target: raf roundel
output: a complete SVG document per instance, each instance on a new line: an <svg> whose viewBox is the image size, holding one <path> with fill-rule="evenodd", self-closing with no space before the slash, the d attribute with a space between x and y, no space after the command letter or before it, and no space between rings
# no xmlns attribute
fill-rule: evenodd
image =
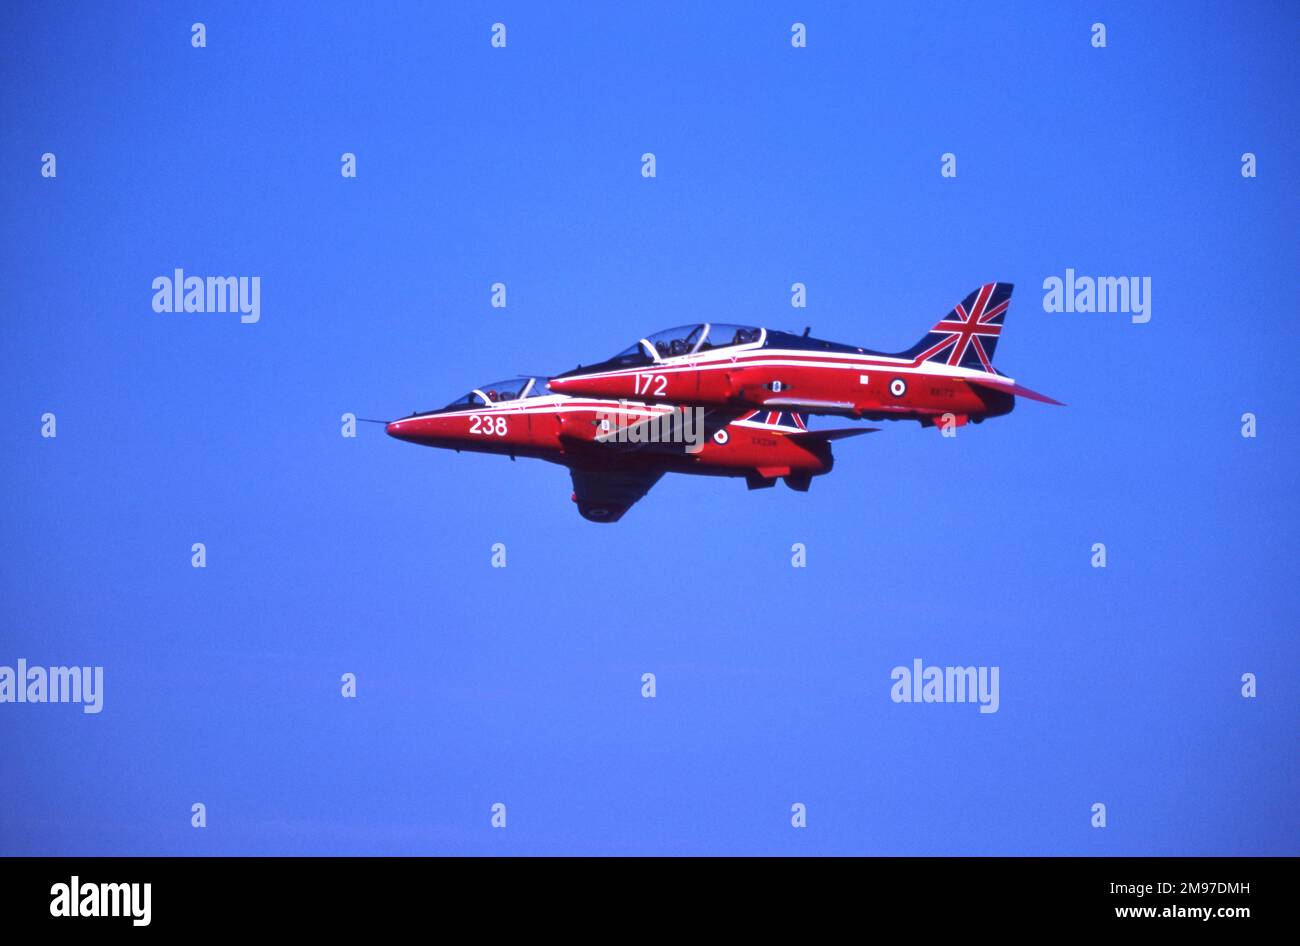
<svg viewBox="0 0 1300 946"><path fill-rule="evenodd" d="M894 397L901 397L906 393L907 387L906 382L901 378L895 378L890 381L889 390Z"/></svg>
<svg viewBox="0 0 1300 946"><path fill-rule="evenodd" d="M729 439L729 435L725 429L720 429L714 433L713 438L719 445L725 445Z"/></svg>

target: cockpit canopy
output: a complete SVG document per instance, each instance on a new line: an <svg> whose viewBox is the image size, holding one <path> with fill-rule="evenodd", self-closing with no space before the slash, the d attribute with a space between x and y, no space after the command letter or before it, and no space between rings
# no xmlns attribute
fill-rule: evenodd
<svg viewBox="0 0 1300 946"><path fill-rule="evenodd" d="M719 348L756 343L762 339L764 330L755 327L726 324L698 323L661 331L642 339L610 360L624 366L649 363Z"/></svg>
<svg viewBox="0 0 1300 946"><path fill-rule="evenodd" d="M531 377L523 376L480 386L440 409L441 412L478 408L526 398L540 396L549 394L546 385L548 379L543 377Z"/></svg>

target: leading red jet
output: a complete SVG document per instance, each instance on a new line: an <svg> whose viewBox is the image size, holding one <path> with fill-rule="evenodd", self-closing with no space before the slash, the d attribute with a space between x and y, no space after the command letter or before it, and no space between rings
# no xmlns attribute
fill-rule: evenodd
<svg viewBox="0 0 1300 946"><path fill-rule="evenodd" d="M1017 395L1053 404L1061 403L1024 387L993 369L993 358L1014 288L1008 283L988 283L972 292L912 347L895 355L759 327L704 323L669 330L644 338L609 360L556 376L548 383L552 391L605 398L635 398L649 402L798 411L873 419L914 419L929 427L942 422L955 427L1011 412Z"/></svg>
<svg viewBox="0 0 1300 946"><path fill-rule="evenodd" d="M477 388L443 408L414 414L386 424L387 433L398 439L429 446L543 459L570 468L574 500L581 515L594 522L615 522L667 472L744 477L750 489L773 486L780 477L793 489L806 492L813 477L830 472L834 462L829 441L870 432L876 428L808 430L800 414L778 411L685 409L670 405L574 397L547 391L546 379L524 377Z"/></svg>

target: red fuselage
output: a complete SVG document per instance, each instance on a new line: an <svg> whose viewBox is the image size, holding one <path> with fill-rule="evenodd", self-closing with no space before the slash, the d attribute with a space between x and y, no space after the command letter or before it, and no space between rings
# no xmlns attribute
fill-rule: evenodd
<svg viewBox="0 0 1300 946"><path fill-rule="evenodd" d="M550 380L550 390L569 394L603 398L634 397L651 402L792 410L875 419L916 419L928 424L949 413L960 423L1008 413L1014 405L1015 382L995 373L856 351L770 348L752 344L710 350L627 367L607 364L577 370Z"/></svg>
<svg viewBox="0 0 1300 946"><path fill-rule="evenodd" d="M427 446L536 458L589 469L643 469L711 475L773 478L783 476L806 478L830 471L833 461L829 444L815 433L739 417L724 425L711 425L697 452L689 452L685 443L633 444L600 438L610 430L601 420L629 426L673 412L671 406L584 398L552 394L457 410L445 410L398 419L387 424L387 432L395 438Z"/></svg>

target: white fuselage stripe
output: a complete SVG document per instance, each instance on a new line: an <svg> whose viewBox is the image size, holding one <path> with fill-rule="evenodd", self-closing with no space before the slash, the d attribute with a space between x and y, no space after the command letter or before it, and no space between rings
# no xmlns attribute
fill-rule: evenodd
<svg viewBox="0 0 1300 946"><path fill-rule="evenodd" d="M806 356L799 352L776 350L762 356L746 358L742 357L708 361L704 360L670 362L587 374L577 374L572 377L597 379L632 376L638 374L673 374L691 371L712 371L756 367L829 368L859 371L867 367L908 374L926 374L942 377L968 378L976 380L989 379L1002 384L1014 384L1014 379L980 370L952 365L932 365L924 361L918 365L908 361L881 356L872 356L837 353L831 356L840 360L827 360L827 355Z"/></svg>

